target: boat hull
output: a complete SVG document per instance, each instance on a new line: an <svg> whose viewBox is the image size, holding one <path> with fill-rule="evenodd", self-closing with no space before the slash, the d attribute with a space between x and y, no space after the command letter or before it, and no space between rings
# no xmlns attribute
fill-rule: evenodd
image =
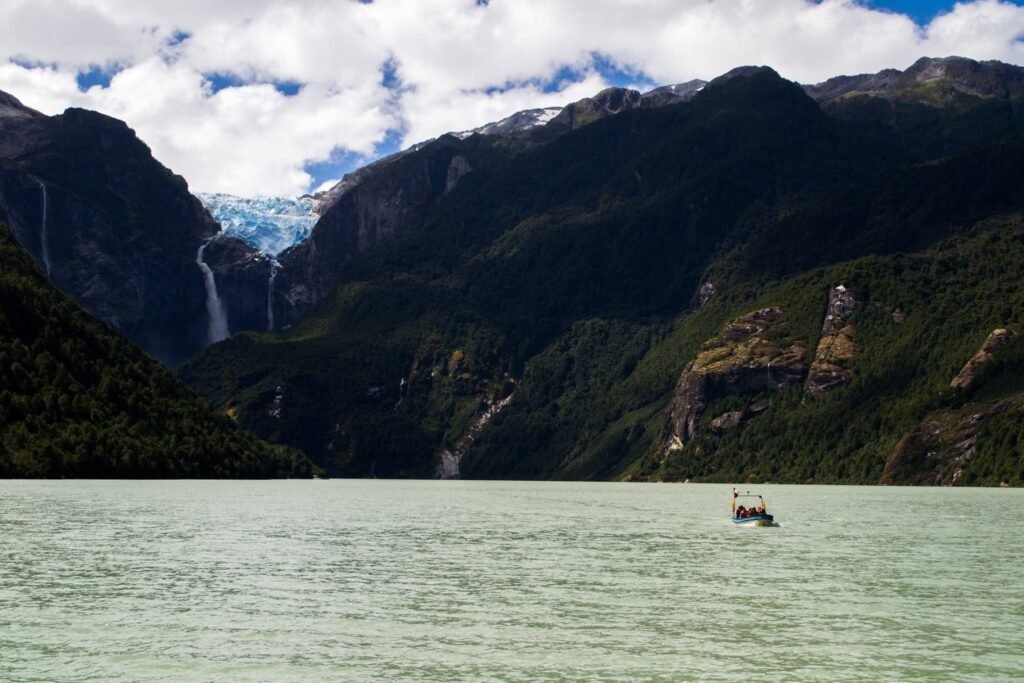
<svg viewBox="0 0 1024 683"><path fill-rule="evenodd" d="M732 518L733 524L737 526L752 527L769 527L774 525L773 517L769 516L758 516L760 517L738 518Z"/></svg>

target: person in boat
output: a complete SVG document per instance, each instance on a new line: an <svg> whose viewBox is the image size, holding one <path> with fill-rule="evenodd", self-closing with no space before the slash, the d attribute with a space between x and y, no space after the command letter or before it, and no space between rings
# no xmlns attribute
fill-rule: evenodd
<svg viewBox="0 0 1024 683"><path fill-rule="evenodd" d="M737 510L736 514L737 518L743 518L747 517L747 510L744 505L740 505Z"/></svg>

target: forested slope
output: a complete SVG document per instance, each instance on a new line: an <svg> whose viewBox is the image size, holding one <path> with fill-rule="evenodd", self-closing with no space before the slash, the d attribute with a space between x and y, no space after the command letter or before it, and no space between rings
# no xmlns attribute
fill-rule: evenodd
<svg viewBox="0 0 1024 683"><path fill-rule="evenodd" d="M4 226L0 228L0 477L261 477L310 476L314 469L304 455L287 447L267 445L238 427L229 417L215 414L165 368L117 333L87 314L68 296L55 289Z"/></svg>

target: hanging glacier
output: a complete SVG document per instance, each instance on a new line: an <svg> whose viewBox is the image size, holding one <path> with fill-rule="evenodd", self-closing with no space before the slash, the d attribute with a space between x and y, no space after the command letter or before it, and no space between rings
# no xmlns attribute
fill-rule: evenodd
<svg viewBox="0 0 1024 683"><path fill-rule="evenodd" d="M275 257L286 249L303 240L309 233L319 216L315 213L316 201L311 195L295 198L260 196L241 197L220 193L195 193L210 213L221 225L225 234L238 238L271 257Z"/></svg>

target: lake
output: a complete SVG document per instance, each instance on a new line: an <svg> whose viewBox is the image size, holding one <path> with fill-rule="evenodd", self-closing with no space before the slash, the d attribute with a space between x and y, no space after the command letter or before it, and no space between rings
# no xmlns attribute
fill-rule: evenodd
<svg viewBox="0 0 1024 683"><path fill-rule="evenodd" d="M1024 680L1024 490L789 486L748 487L764 495L781 528L734 528L728 520L729 485L335 480L327 481L0 481L0 681L521 681L751 680L762 681L929 680Z"/></svg>

